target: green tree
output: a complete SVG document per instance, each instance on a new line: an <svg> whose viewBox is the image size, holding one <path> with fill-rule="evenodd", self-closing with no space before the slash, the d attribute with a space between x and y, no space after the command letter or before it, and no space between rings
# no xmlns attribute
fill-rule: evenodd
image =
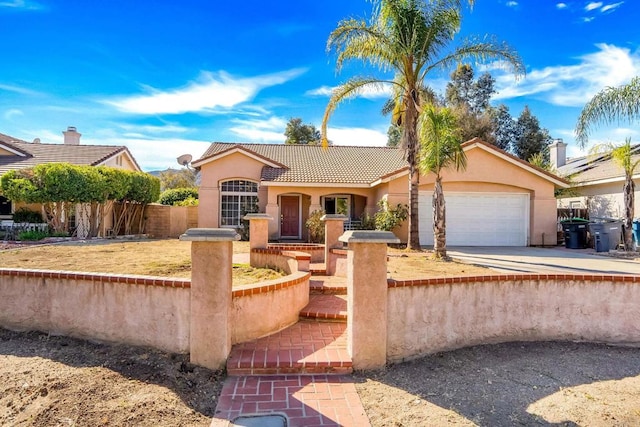
<svg viewBox="0 0 640 427"><path fill-rule="evenodd" d="M510 115L508 107L504 104L500 104L498 107L490 109L490 114L493 122L494 138L494 144L499 148L511 153L516 145L521 133L516 120Z"/></svg>
<svg viewBox="0 0 640 427"><path fill-rule="evenodd" d="M616 87L607 87L595 95L583 108L578 119L575 130L576 138L582 148L585 147L588 141L588 137L594 127L603 124L611 124L615 122L626 121L630 123L640 118L640 76L632 79L629 84Z"/></svg>
<svg viewBox="0 0 640 427"><path fill-rule="evenodd" d="M362 61L384 72L384 77L354 77L334 90L325 111L322 124L323 144L326 144L327 122L339 103L356 96L368 89L381 89L385 84L394 87L394 123L403 127L401 146L406 152L409 174L409 185L410 203L408 249L420 250L418 215L418 192L419 182L418 157L420 150L418 135L418 117L422 107L421 94L426 92L425 78L436 70L445 69L468 58L476 60L501 59L511 66L516 74L524 73L524 67L517 53L503 43L466 39L458 47L451 48L455 35L460 31L463 2L473 6L474 0L372 0L374 7L371 22L360 19L344 19L330 35L327 44L327 49L337 51L336 67L339 71L345 62L352 60Z"/></svg>
<svg viewBox="0 0 640 427"><path fill-rule="evenodd" d="M434 256L438 259L447 259L446 242L446 217L445 200L442 185L442 171L449 168L463 171L466 167L466 157L462 147L462 140L460 136L460 128L457 123L454 113L448 108L439 107L432 105L428 105L420 116L419 129L419 135L422 146L420 160L420 168L423 173L431 173L435 174L434 192L432 202L433 210Z"/></svg>
<svg viewBox="0 0 640 427"><path fill-rule="evenodd" d="M308 124L303 124L301 118L291 118L287 124L284 134L286 136L285 143L286 144L315 145L321 144L321 133L314 125Z"/></svg>
<svg viewBox="0 0 640 427"><path fill-rule="evenodd" d="M446 104L451 107L466 106L469 111L474 114L480 114L488 109L491 96L496 93L494 86L495 80L489 73L485 73L476 80L474 80L474 70L469 64L460 64L450 76L451 80L447 85L445 95Z"/></svg>
<svg viewBox="0 0 640 427"><path fill-rule="evenodd" d="M402 134L402 127L397 125L393 124L389 126L387 133L388 140L386 146L388 147L395 148L399 147L400 142Z"/></svg>
<svg viewBox="0 0 640 427"><path fill-rule="evenodd" d="M192 188L197 186L197 171L187 168L182 168L180 169L170 169L160 172L159 176L162 191L170 189L183 188Z"/></svg>
<svg viewBox="0 0 640 427"><path fill-rule="evenodd" d="M608 87L599 92L585 105L578 119L575 131L577 140L581 147L585 147L588 141L588 137L593 128L601 124L609 124L626 120L631 123L640 118L640 77L634 77L629 84L616 87ZM634 214L634 194L635 184L632 178L638 163L632 159L633 152L628 138L624 145L617 147L610 147L612 158L625 170L625 181L623 189L625 208L624 226L625 230L625 245L627 249L632 248L632 225Z"/></svg>
<svg viewBox="0 0 640 427"><path fill-rule="evenodd" d="M538 153L547 153L549 144L551 140L548 130L540 127L539 120L531 112L527 105L517 120L517 127L518 137L513 148L515 155L521 159L528 161L530 158Z"/></svg>

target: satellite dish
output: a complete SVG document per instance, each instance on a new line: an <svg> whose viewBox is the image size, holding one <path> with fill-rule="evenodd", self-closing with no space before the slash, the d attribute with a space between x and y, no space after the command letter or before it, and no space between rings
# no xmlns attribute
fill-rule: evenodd
<svg viewBox="0 0 640 427"><path fill-rule="evenodd" d="M192 160L192 155L190 154L184 154L180 156L177 159L178 164L187 167L188 165Z"/></svg>
<svg viewBox="0 0 640 427"><path fill-rule="evenodd" d="M40 144L41 142L40 138L35 138L33 141L34 144Z"/></svg>

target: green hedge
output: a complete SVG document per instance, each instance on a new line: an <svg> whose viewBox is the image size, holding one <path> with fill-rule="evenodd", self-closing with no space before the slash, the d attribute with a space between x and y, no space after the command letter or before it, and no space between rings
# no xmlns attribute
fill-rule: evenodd
<svg viewBox="0 0 640 427"><path fill-rule="evenodd" d="M198 192L197 188L177 188L166 190L160 194L158 202L164 205L168 205L172 206L179 205L183 205L183 202L189 199L198 199Z"/></svg>

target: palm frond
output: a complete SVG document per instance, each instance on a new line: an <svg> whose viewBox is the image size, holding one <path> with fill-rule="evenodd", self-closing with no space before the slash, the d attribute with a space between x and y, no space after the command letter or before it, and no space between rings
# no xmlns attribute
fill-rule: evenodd
<svg viewBox="0 0 640 427"><path fill-rule="evenodd" d="M588 137L592 130L603 124L606 125L627 120L630 122L640 119L640 75L631 80L629 84L617 87L607 87L595 95L584 107L580 114L575 130L576 139L582 148L588 143Z"/></svg>
<svg viewBox="0 0 640 427"><path fill-rule="evenodd" d="M442 170L448 168L453 168L456 170L462 170L466 168L466 156L461 146L462 140L459 127L455 115L451 109L444 107L439 107L432 104L428 104L420 115L419 128L419 133L421 148L419 165L421 170L426 173L431 172L435 174L438 178Z"/></svg>

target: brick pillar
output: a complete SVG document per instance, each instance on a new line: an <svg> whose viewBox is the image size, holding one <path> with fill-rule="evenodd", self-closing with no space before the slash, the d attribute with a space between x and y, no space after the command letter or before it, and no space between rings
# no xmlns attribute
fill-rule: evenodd
<svg viewBox="0 0 640 427"><path fill-rule="evenodd" d="M262 213L254 213L252 214L248 214L242 219L248 220L250 224L250 265L254 267L256 266L255 262L255 257L252 251L254 249L265 249L268 247L269 231L269 222L274 219L272 216Z"/></svg>
<svg viewBox="0 0 640 427"><path fill-rule="evenodd" d="M325 222L325 253L324 257L327 275L335 275L336 267L336 257L331 255L331 249L336 248L342 248L343 244L339 240L340 236L344 233L344 222L348 220L346 216L339 214L326 214L320 219Z"/></svg>
<svg viewBox="0 0 640 427"><path fill-rule="evenodd" d="M232 242L239 238L234 229L192 228L180 236L180 240L192 242L191 247L192 267L190 297L190 359L192 363L211 369L223 368L231 349L231 330L230 319L232 304L232 261L233 251Z"/></svg>
<svg viewBox="0 0 640 427"><path fill-rule="evenodd" d="M400 243L399 239L391 232L358 230L344 232L339 241L348 243L347 266L347 286L348 320L347 326L348 340L348 350L352 357L354 369L375 369L384 367L386 363L387 341L387 243Z"/></svg>

